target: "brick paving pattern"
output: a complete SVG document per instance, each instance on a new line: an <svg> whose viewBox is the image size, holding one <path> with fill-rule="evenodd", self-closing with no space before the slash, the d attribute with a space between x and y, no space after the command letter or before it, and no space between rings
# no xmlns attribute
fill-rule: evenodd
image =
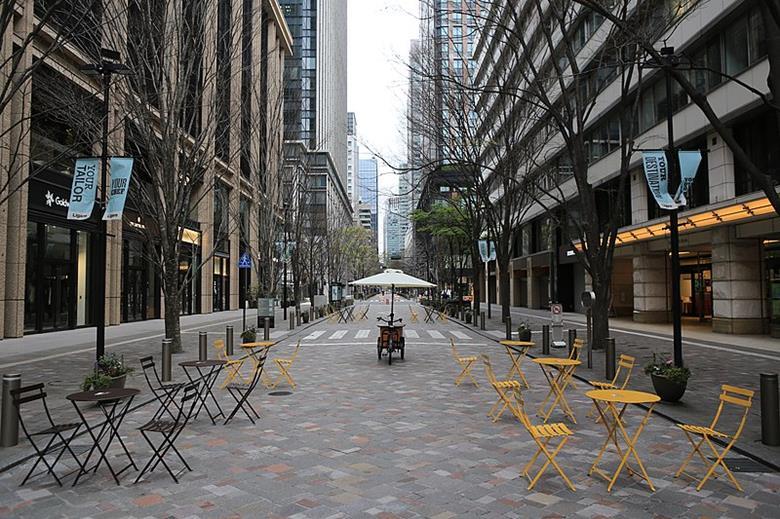
<svg viewBox="0 0 780 519"><path fill-rule="evenodd" d="M502 375L509 368L509 360L499 345L456 324L408 324L419 338L407 338L406 361L376 361L374 315L387 307L372 305L371 320L343 325L319 323L302 334L302 351L291 372L299 387L288 396L274 396L261 387L252 398L262 417L255 427L239 415L229 426L213 426L203 415L186 430L177 444L194 470L181 476L178 486L160 469L133 486L134 473L126 474L120 487L114 485L104 467L76 487L59 488L44 478L18 488L26 467L18 467L0 474L0 517L433 517L442 519L452 517L776 517L780 504L780 475L773 473L737 473L746 492L739 493L722 480L713 480L699 493L689 481L671 477L689 446L682 433L668 421L654 416L638 443L638 450L658 491L651 493L642 482L623 473L610 495L602 479L585 475L604 437L604 427L585 416L590 405L581 383L567 395L580 423L572 426L576 434L557 458L578 489L572 493L550 469L531 492L519 472L535 450L526 431L508 414L494 424L485 415L495 398L480 366L474 370L481 387L465 383L456 388L453 381L459 370L449 353L449 337L454 337L463 356L488 352ZM137 463L145 463L150 452L135 428L153 413L151 405L131 413L121 430ZM532 389L524 392L526 401L534 410L546 393L545 381L537 367L529 363L523 367ZM294 341L285 340L271 356L291 354ZM627 418L632 429L641 414L635 409ZM618 462L612 454L605 464L611 470ZM135 377L129 385L145 389L141 379ZM346 329L344 337L331 339L335 332ZM75 416L60 408L64 420ZM403 304L397 313L409 317ZM562 420L562 414L556 410L553 420ZM222 403L228 402L226 394L219 393Z"/></svg>

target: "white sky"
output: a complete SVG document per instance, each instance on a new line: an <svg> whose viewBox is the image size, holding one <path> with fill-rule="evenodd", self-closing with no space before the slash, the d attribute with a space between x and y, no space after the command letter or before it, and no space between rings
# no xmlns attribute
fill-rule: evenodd
<svg viewBox="0 0 780 519"><path fill-rule="evenodd" d="M356 113L361 156L368 157L373 152L379 156L380 250L383 250L383 208L388 194L397 189L397 180L390 167L384 164L383 159L396 167L405 162L406 154L405 120L408 88L408 72L407 65L410 41L419 35L419 0L348 0L348 110Z"/></svg>

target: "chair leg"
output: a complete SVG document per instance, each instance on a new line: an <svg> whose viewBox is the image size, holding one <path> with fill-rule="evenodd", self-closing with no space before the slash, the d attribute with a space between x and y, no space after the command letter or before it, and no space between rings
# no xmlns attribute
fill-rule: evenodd
<svg viewBox="0 0 780 519"><path fill-rule="evenodd" d="M700 491L708 479L713 476L716 467L721 466L727 476L733 484L740 492L744 492L744 491L737 481L733 474L723 460L731 448L734 442L733 440L720 454L707 436L706 438L705 436L706 442L716 458L703 478L697 487L697 491Z"/></svg>

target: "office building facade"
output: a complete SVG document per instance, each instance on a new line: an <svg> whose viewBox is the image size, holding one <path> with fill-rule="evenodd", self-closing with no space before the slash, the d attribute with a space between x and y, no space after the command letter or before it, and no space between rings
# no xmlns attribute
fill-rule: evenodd
<svg viewBox="0 0 780 519"><path fill-rule="evenodd" d="M145 240L142 230L150 218L128 198L123 220L109 222L105 265L95 263L99 212L96 208L91 219L77 221L67 219L75 157L95 156L101 135L88 135L81 145L72 143L81 130L66 116L54 119L62 99L94 99L94 108L103 103L100 80L85 74L84 67L100 59L100 48L108 46L111 34L133 35L125 25L108 27L99 14L48 19L52 21L89 19L89 31L77 31L41 59L39 50L47 45L41 35L58 33L52 25L40 33L42 39L22 49L22 63L34 63L25 86L14 93L11 105L24 108L0 119L1 161L5 176L11 179L0 219L0 245L5 259L0 265L0 328L4 337L91 326L97 322L97 312L104 309L107 325L161 317L165 306L159 271L149 259L155 245ZM203 75L200 84L191 86L203 95L195 120L213 121L212 107L223 106L227 111L222 135L232 135L230 139L203 147L209 157L203 183L192 197L199 202L193 208L191 220L181 234L181 269L195 270L182 292L182 313L203 313L238 308L241 295L238 260L245 247L257 242L259 204L278 204L278 200L268 191L259 191L248 186L274 184L277 167L267 161L268 169L242 168L242 162L258 164L257 158L243 153L241 123L259 124L267 120L266 142L282 141L282 120L268 121L268 114L281 111L271 104L281 97L284 62L291 49L292 39L277 1L244 1L241 14L219 12L217 3L203 2L202 19L216 22L204 25L203 41L217 43L220 34L229 32L252 48L255 59L243 66L241 52L225 55L208 46L204 47L220 70L243 70L245 83L238 77L230 80L230 88L249 103L244 111L239 104L220 105L215 75ZM111 155L133 155L136 147L118 95L111 98L109 148ZM42 3L31 0L16 3L18 18L11 26L13 40L22 42L40 21ZM254 233L234 226L216 235L217 223L226 204L240 209L242 219L253 222ZM93 297L104 270L106 278L106 299L100 302ZM2 60L9 63L11 46L2 46ZM23 121L30 131L9 131ZM251 273L244 281L255 285ZM14 158L8 150L21 150ZM130 80L115 76L114 82ZM133 175L141 175L139 164ZM130 11L138 6L129 1ZM128 54L121 57L133 64ZM83 4L73 3L73 10Z"/></svg>
<svg viewBox="0 0 780 519"><path fill-rule="evenodd" d="M681 305L684 321L697 322L719 333L780 335L780 306L776 303L780 288L779 219L765 196L734 157L734 153L683 91L675 89L673 121L677 148L684 150L701 150L703 156L685 208L680 211L680 258ZM774 116L755 94L769 94L766 80L769 70L765 40L767 36L757 4L742 0L727 0L717 5L703 4L672 12L675 29L659 37L656 48L667 46L714 71L710 74L692 72L691 77L753 162L776 179L779 134ZM624 221L617 234L612 285L612 313L640 322L661 323L670 322L671 297L669 215L659 209L648 189L639 152L631 157ZM549 238L555 232L544 210L534 207L516 234L511 276L511 304L538 309L546 306L554 289L567 310L583 311L578 296L588 285L587 275L566 243L555 251ZM612 189L621 172L618 146L611 130L617 109L612 101L620 95L620 76L608 79L595 93L594 111L588 117L588 178L604 191ZM666 98L663 71L648 68L641 87L631 94L640 97L637 141L645 149L663 149L667 144ZM583 42L578 57L587 71L588 59L598 54L608 22L584 10L574 22L587 29L580 32ZM487 81L497 65L489 57L495 44L489 33L477 52L483 60L479 74ZM558 287L551 287L551 267L557 268ZM565 160L539 166L566 168ZM508 4L492 2L497 14Z"/></svg>
<svg viewBox="0 0 780 519"><path fill-rule="evenodd" d="M358 192L359 204L363 204L369 207L371 214L371 228L373 235L374 242L378 244L378 221L379 211L378 180L378 165L377 158L359 159L358 182Z"/></svg>

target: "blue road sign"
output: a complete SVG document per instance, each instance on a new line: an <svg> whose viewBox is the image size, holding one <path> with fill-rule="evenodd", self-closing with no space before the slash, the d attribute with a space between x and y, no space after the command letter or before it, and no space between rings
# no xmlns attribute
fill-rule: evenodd
<svg viewBox="0 0 780 519"><path fill-rule="evenodd" d="M238 264L238 268L241 269L251 269L252 267L252 261L251 256L247 253L245 252L240 256Z"/></svg>

